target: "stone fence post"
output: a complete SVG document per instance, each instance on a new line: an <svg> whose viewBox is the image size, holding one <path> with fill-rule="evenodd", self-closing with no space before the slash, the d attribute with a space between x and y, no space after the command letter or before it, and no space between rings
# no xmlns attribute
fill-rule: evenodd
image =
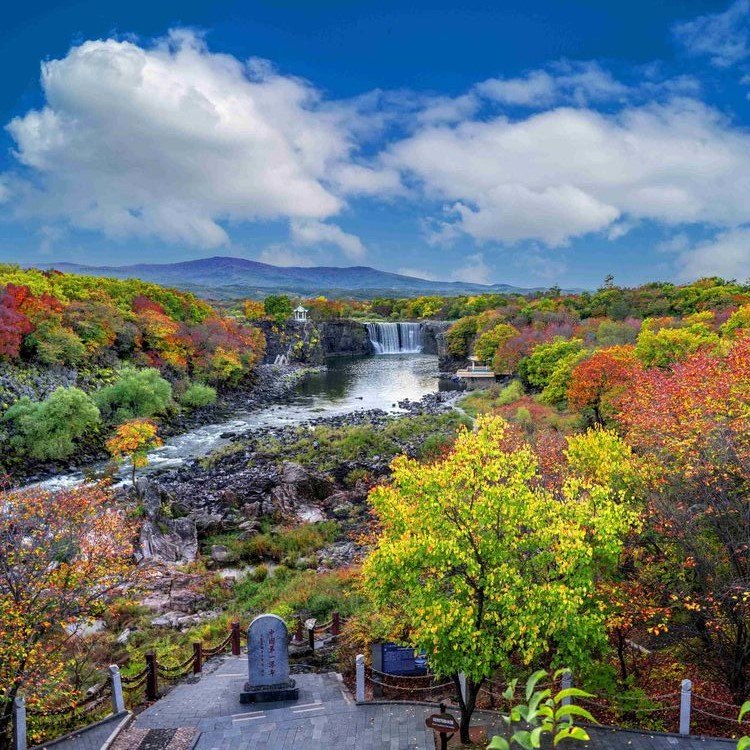
<svg viewBox="0 0 750 750"><path fill-rule="evenodd" d="M125 711L125 706L120 671L118 665L109 665L109 669L111 688L111 694L112 710L113 714L118 714Z"/></svg>
<svg viewBox="0 0 750 750"><path fill-rule="evenodd" d="M692 688L692 682L688 678L681 681L679 733L682 735L690 735L691 708Z"/></svg>
<svg viewBox="0 0 750 750"><path fill-rule="evenodd" d="M26 706L24 697L19 695L14 699L13 710L13 750L27 750Z"/></svg>
<svg viewBox="0 0 750 750"><path fill-rule="evenodd" d="M363 703L365 700L365 663L363 654L358 654L355 661L356 667L356 686L355 697L357 703Z"/></svg>

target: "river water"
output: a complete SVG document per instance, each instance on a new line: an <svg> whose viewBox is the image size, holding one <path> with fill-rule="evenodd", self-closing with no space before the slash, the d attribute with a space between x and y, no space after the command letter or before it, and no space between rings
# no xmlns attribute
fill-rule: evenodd
<svg viewBox="0 0 750 750"><path fill-rule="evenodd" d="M186 460L200 458L227 444L232 436L247 433L258 428L297 424L322 417L339 416L360 410L379 409L391 412L401 411L396 403L406 398L415 401L439 389L437 356L418 354L395 354L391 355L359 357L338 357L329 359L325 370L310 376L301 383L287 402L249 411L239 411L230 419L219 423L205 425L166 439L164 445L149 454L149 464L141 473L149 473L179 466ZM75 485L83 480L83 470L55 476L35 485L50 489ZM119 476L124 479L130 472L125 464L119 471ZM88 467L88 471L102 471L105 463Z"/></svg>

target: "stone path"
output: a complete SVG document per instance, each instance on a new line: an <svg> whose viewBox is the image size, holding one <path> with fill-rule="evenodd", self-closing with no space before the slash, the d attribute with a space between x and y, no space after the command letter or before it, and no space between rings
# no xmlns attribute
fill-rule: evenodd
<svg viewBox="0 0 750 750"><path fill-rule="evenodd" d="M424 719L436 709L423 706L397 705L356 705L336 673L295 675L301 694L296 703L241 705L238 698L247 675L246 657L226 657L220 663L208 665L201 677L181 684L138 716L133 727L137 729L196 727L201 733L194 750L435 750L432 733L425 729ZM734 741L599 728L591 728L591 743L568 743L568 749L595 750L734 750ZM496 719L477 713L477 724L494 725Z"/></svg>
<svg viewBox="0 0 750 750"><path fill-rule="evenodd" d="M403 705L356 706L336 673L295 675L300 691L299 701L290 703L245 705L239 704L239 695L248 675L246 657L227 657L214 671L204 674L197 682L180 684L167 695L138 716L133 726L144 729L195 726L202 732L194 750L347 750L434 750L433 734L425 728L424 719L434 709Z"/></svg>

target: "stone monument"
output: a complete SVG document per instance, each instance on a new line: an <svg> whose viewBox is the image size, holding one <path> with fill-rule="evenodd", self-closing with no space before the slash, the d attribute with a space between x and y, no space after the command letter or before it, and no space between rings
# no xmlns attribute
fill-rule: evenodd
<svg viewBox="0 0 750 750"><path fill-rule="evenodd" d="M294 679L289 678L288 647L288 632L285 622L278 616L271 614L265 614L257 617L252 621L248 629L248 660L249 678L240 697L240 703L298 700L298 691Z"/></svg>

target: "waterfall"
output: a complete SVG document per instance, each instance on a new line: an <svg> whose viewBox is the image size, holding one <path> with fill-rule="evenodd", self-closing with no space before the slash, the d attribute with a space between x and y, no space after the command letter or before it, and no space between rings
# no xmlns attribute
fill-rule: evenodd
<svg viewBox="0 0 750 750"><path fill-rule="evenodd" d="M423 346L423 333L421 324L410 322L390 322L384 323L366 323L370 340L376 354L421 353Z"/></svg>

